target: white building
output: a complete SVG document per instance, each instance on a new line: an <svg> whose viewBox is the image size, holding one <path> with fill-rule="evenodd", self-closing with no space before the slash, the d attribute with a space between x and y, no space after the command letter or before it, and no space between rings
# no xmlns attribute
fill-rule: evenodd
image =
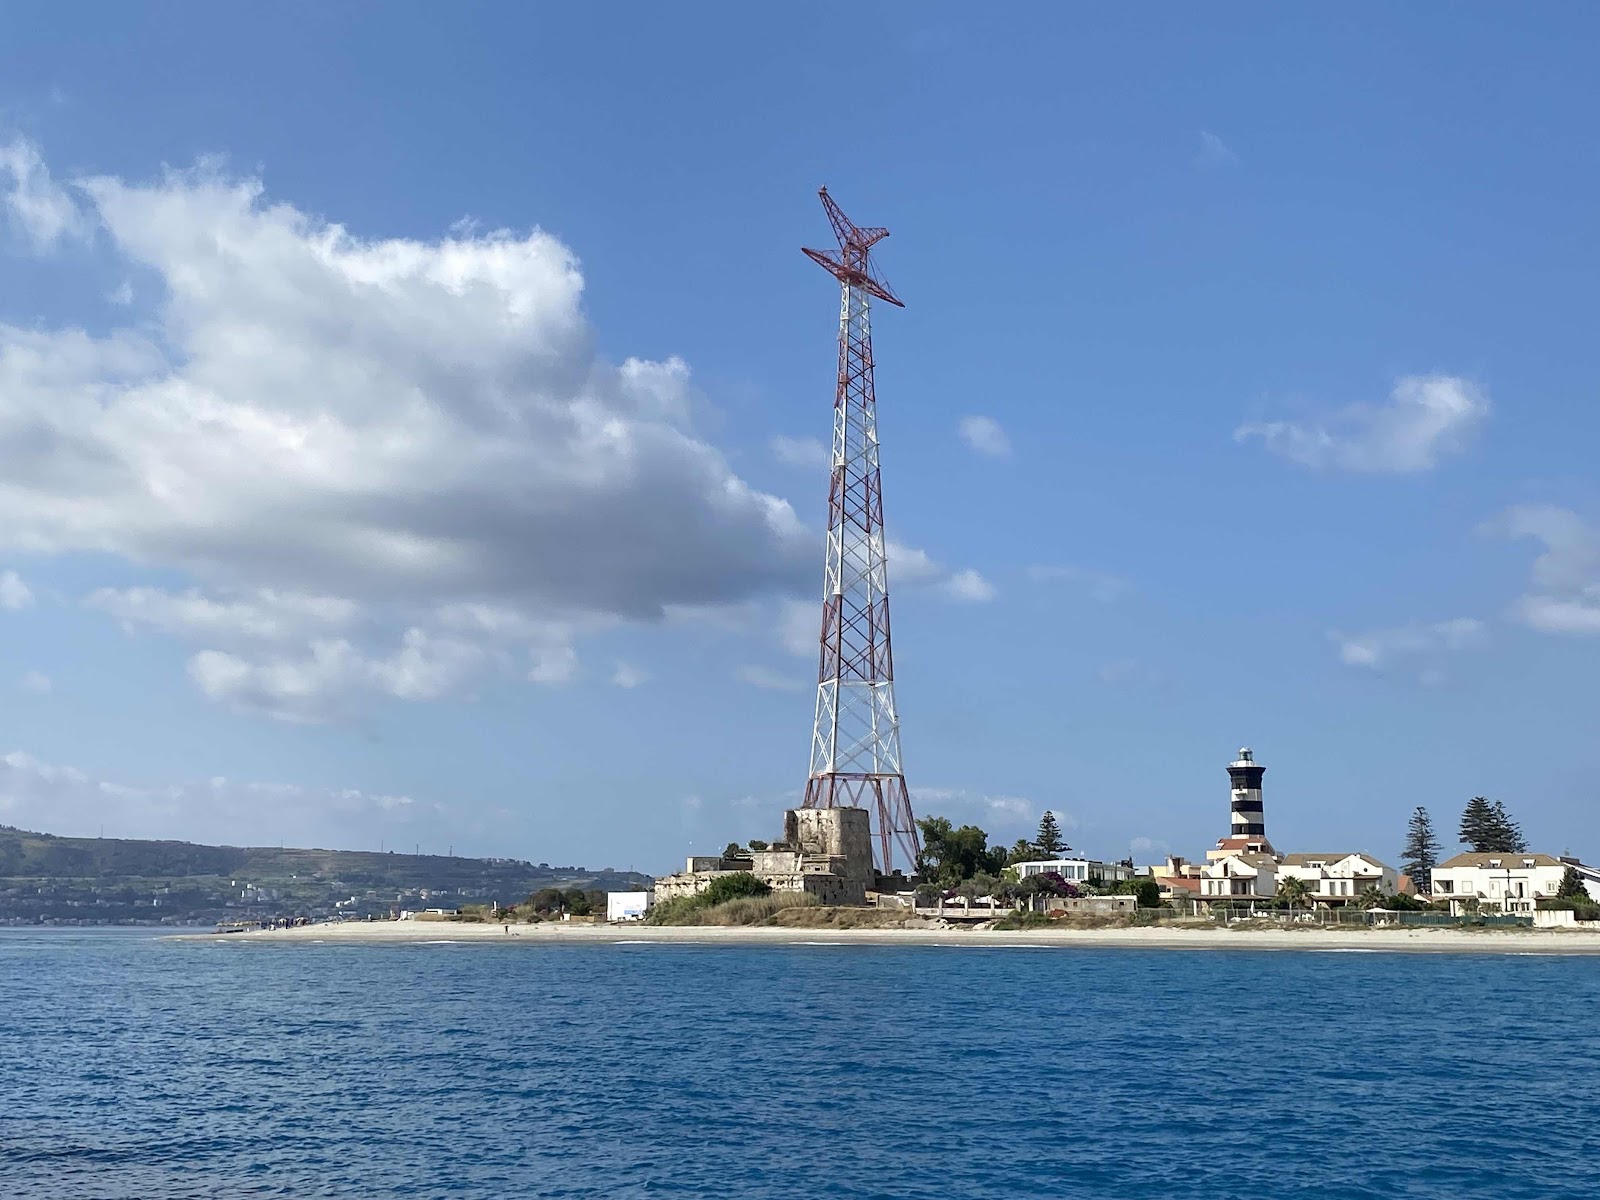
<svg viewBox="0 0 1600 1200"><path fill-rule="evenodd" d="M645 914L651 906L653 897L651 892L637 891L633 892L607 892L607 921L633 921L642 920Z"/></svg>
<svg viewBox="0 0 1600 1200"><path fill-rule="evenodd" d="M1277 889L1278 862L1273 855L1265 853L1242 852L1208 863L1201 868L1200 887L1200 899L1206 901L1219 901L1231 899L1262 900L1274 897Z"/></svg>
<svg viewBox="0 0 1600 1200"><path fill-rule="evenodd" d="M1279 860L1278 878L1300 878L1310 885L1315 903L1332 907L1352 904L1368 887L1375 888L1386 896L1395 894L1399 887L1399 872L1369 855L1357 852L1295 853L1285 855Z"/></svg>
<svg viewBox="0 0 1600 1200"><path fill-rule="evenodd" d="M1125 863L1107 863L1081 858L1059 858L1023 861L1011 864L1021 878L1039 874L1057 873L1067 882L1080 883L1098 882L1108 886L1136 876L1137 869Z"/></svg>
<svg viewBox="0 0 1600 1200"><path fill-rule="evenodd" d="M1528 914L1535 912L1537 900L1556 897L1568 864L1547 854L1485 853L1462 853L1435 867L1432 873L1433 898L1437 901L1449 901L1452 914L1459 915L1475 905L1481 911Z"/></svg>

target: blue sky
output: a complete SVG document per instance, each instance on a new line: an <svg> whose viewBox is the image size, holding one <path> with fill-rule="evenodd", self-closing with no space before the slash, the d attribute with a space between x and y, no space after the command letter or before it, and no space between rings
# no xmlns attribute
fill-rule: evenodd
<svg viewBox="0 0 1600 1200"><path fill-rule="evenodd" d="M1281 849L1364 848L1394 861L1411 806L1424 803L1448 832L1471 794L1502 798L1540 849L1600 854L1592 685L1600 659L1600 489L1594 483L1596 90L1589 54L1600 20L1582 6L1107 7L942 5L692 6L307 5L216 11L20 4L0 18L0 821L66 832L395 846L665 869L686 850L771 833L803 784L816 661L793 645L819 591L836 292L797 248L828 238L815 190L825 182L856 220L892 228L879 263L909 307L877 314L878 381L903 744L916 806L1016 838L1050 806L1091 854L1200 853L1227 823L1225 762L1245 743L1267 764L1267 830Z"/></svg>

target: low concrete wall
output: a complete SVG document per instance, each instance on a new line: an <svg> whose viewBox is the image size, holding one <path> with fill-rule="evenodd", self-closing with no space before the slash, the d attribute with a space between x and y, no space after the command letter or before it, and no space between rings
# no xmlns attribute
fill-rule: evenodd
<svg viewBox="0 0 1600 1200"><path fill-rule="evenodd" d="M1074 898L1050 897L1046 903L1044 911L1106 915L1132 915L1137 909L1137 897L1132 895L1111 895Z"/></svg>

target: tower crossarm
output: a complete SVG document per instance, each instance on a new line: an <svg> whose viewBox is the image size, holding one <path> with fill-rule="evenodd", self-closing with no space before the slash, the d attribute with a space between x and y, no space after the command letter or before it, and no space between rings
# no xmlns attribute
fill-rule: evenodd
<svg viewBox="0 0 1600 1200"><path fill-rule="evenodd" d="M868 254L876 243L889 236L889 230L879 227L863 228L856 225L846 216L824 187L818 191L840 246L837 252L802 247L803 252L845 285L855 287L898 307L905 307L887 282L873 275Z"/></svg>

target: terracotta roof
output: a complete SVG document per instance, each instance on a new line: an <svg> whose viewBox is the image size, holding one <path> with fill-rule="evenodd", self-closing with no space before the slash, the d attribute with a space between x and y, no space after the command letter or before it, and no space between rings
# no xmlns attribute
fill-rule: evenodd
<svg viewBox="0 0 1600 1200"><path fill-rule="evenodd" d="M1534 867L1566 866L1557 858L1546 854L1506 852L1480 853L1469 852L1460 854L1436 866L1434 870L1457 868L1520 869L1530 860Z"/></svg>

